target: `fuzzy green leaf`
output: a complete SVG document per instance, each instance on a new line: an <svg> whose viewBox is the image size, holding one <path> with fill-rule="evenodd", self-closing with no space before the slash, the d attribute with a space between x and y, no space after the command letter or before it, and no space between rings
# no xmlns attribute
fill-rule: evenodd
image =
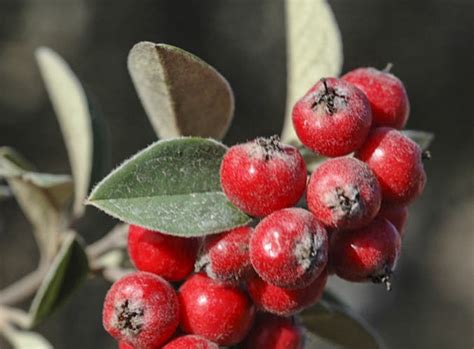
<svg viewBox="0 0 474 349"><path fill-rule="evenodd" d="M227 81L212 67L191 53L170 45L147 42L140 42L133 47L128 58L128 68L138 94L151 123L157 134L161 138L171 138L181 136L190 136L211 137L217 139L223 139L232 119L234 108L234 100L233 93Z"/></svg>
<svg viewBox="0 0 474 349"><path fill-rule="evenodd" d="M88 203L127 223L134 224L173 235L184 236L200 236L222 231L248 223L250 218L230 204L221 190L219 173L221 160L226 151L226 146L213 140L198 138L178 138L178 139L158 141L126 161L98 184L89 197Z"/></svg>
<svg viewBox="0 0 474 349"><path fill-rule="evenodd" d="M314 306L306 310L301 314L301 318L305 327L312 333L343 348L352 349L379 349L383 348L379 337L369 326L365 321L355 314L332 295L326 291L321 301Z"/></svg>
<svg viewBox="0 0 474 349"><path fill-rule="evenodd" d="M403 130L402 133L411 139L419 145L422 150L423 151L427 151L434 140L435 136L434 133L429 132L425 131L415 130Z"/></svg>
<svg viewBox="0 0 474 349"><path fill-rule="evenodd" d="M45 47L36 50L36 58L47 90L54 108L61 129L68 153L75 187L74 212L76 216L82 215L84 210L83 202L89 189L90 178L92 169L93 153L93 134L91 122L91 113L85 92L80 82L67 63L54 51Z"/></svg>
<svg viewBox="0 0 474 349"><path fill-rule="evenodd" d="M60 249L49 269L48 273L44 279L34 298L30 309L31 323L32 327L37 325L49 316L60 306L64 303L64 302L83 281L87 275L89 269L87 256L82 245L77 239L77 235L73 232L70 232L65 235Z"/></svg>

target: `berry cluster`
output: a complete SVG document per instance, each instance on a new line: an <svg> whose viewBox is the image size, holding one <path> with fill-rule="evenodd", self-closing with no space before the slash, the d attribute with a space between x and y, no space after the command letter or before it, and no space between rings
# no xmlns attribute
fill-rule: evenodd
<svg viewBox="0 0 474 349"><path fill-rule="evenodd" d="M120 342L120 348L152 349L156 348L171 349L189 348L216 349L220 346L236 346L240 348L299 349L303 347L303 336L294 316L320 299L329 274L334 273L345 280L383 282L388 286L399 255L407 217L407 206L421 194L426 180L420 147L399 131L406 123L409 112L409 103L403 84L393 74L371 68L360 68L341 77L321 79L295 104L292 116L295 130L302 143L312 151L331 158L322 163L308 178L305 161L297 148L281 143L277 137L261 138L231 147L224 157L221 166L221 187L232 204L255 218L256 225L237 228L201 239L177 237L131 225L128 238L129 255L138 271L119 280L110 289L104 302L103 321L105 329ZM302 198L306 191L306 203Z"/></svg>

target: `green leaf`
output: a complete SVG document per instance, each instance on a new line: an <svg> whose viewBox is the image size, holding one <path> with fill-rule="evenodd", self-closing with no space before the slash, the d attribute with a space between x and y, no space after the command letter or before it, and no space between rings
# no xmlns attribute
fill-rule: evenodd
<svg viewBox="0 0 474 349"><path fill-rule="evenodd" d="M31 164L13 149L6 147L0 147L0 176L6 179L12 192L27 218L33 226L36 240L40 250L41 256L49 259L53 257L56 252L59 238L59 232L63 217L62 215L65 207L69 204L73 190L71 177L66 175L54 175L35 172Z"/></svg>
<svg viewBox="0 0 474 349"><path fill-rule="evenodd" d="M15 327L8 326L3 329L3 333L14 349L53 349L53 347L44 337L37 333L21 330L17 330Z"/></svg>
<svg viewBox="0 0 474 349"><path fill-rule="evenodd" d="M300 316L304 325L310 332L343 348L352 349L379 349L383 348L379 336L371 329L367 323L333 296L326 291L321 301L314 306L304 311Z"/></svg>
<svg viewBox="0 0 474 349"><path fill-rule="evenodd" d="M341 37L337 23L330 7L326 0L286 0L287 53L287 99L286 116L282 136L283 143L300 143L292 126L291 113L294 103L303 96L311 86L315 84L322 77L336 76L341 72L343 57Z"/></svg>
<svg viewBox="0 0 474 349"><path fill-rule="evenodd" d="M434 133L429 132L425 131L415 130L404 130L401 132L418 144L422 150L423 151L427 151L434 140L435 136Z"/></svg>
<svg viewBox="0 0 474 349"><path fill-rule="evenodd" d="M133 47L128 58L128 68L140 99L155 131L160 138L171 138L181 136L190 136L211 137L215 139L223 139L233 117L234 105L233 93L227 81L212 67L191 53L170 45L147 42L140 42Z"/></svg>
<svg viewBox="0 0 474 349"><path fill-rule="evenodd" d="M109 131L107 121L99 107L99 104L94 96L86 90L87 99L89 104L93 137L93 157L91 174L90 179L90 183L93 184L97 183L100 179L104 177L110 169L110 146ZM88 189L92 189L90 185Z"/></svg>
<svg viewBox="0 0 474 349"><path fill-rule="evenodd" d="M201 236L226 230L249 223L250 218L230 204L221 191L219 173L221 160L226 151L226 146L210 139L194 138L179 138L179 139L159 141L146 148L121 165L98 184L89 197L88 203L127 223L134 224L173 235L184 236Z"/></svg>
<svg viewBox="0 0 474 349"><path fill-rule="evenodd" d="M61 247L34 298L30 309L31 323L32 327L37 325L53 313L73 292L82 282L85 278L89 270L87 256L82 245L77 239L77 235L73 232L69 232L64 237Z"/></svg>
<svg viewBox="0 0 474 349"><path fill-rule="evenodd" d="M92 169L93 147L93 141L91 121L91 115L86 95L81 84L66 62L54 51L45 47L36 50L36 58L61 129L68 153L75 186L74 215L78 216L82 215L84 211L84 207L83 202L89 189L90 178Z"/></svg>

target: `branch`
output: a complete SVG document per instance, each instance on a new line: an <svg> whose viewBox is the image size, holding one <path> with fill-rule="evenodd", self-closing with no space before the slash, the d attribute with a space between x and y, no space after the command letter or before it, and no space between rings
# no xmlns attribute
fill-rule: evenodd
<svg viewBox="0 0 474 349"><path fill-rule="evenodd" d="M7 306L0 306L0 328L7 323L13 323L18 326L22 328L29 328L31 323L31 319L29 315L24 311L16 308L12 308Z"/></svg>
<svg viewBox="0 0 474 349"><path fill-rule="evenodd" d="M114 268L110 267L112 268L107 268L103 270L102 275L106 280L112 283L113 283L126 275L136 271L133 269Z"/></svg>
<svg viewBox="0 0 474 349"><path fill-rule="evenodd" d="M86 249L87 254L89 257L90 261L94 261L101 255L111 250L118 248L122 248L126 246L126 242L128 227L128 225L124 224L117 224L112 230L99 240L90 245Z"/></svg>
<svg viewBox="0 0 474 349"><path fill-rule="evenodd" d="M12 305L16 304L33 295L36 291L40 285L43 279L48 272L49 264L42 264L38 269L19 280L8 286L0 291L0 305Z"/></svg>
<svg viewBox="0 0 474 349"><path fill-rule="evenodd" d="M13 305L17 304L33 295L36 292L49 269L50 263L49 262L41 263L40 266L36 270L25 276L21 279L8 286L0 291L0 305ZM111 250L118 248L123 248L126 244L127 228L129 227L125 224L118 224L109 232L99 240L87 247L86 250L91 266L95 264L98 258L103 254ZM109 280L113 280L113 277L107 277L104 273L104 277Z"/></svg>

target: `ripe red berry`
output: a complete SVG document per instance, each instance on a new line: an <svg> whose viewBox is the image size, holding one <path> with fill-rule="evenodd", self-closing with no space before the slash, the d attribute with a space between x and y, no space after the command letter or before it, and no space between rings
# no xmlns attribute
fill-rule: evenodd
<svg viewBox="0 0 474 349"><path fill-rule="evenodd" d="M377 178L381 187L383 200L384 204L391 206L406 206L420 196L423 190L426 180L426 176L422 161L422 153L420 148L417 144L397 130L383 127L372 130L364 146L357 152L356 156L363 161L367 163Z"/></svg>
<svg viewBox="0 0 474 349"><path fill-rule="evenodd" d="M203 337L194 335L186 335L177 338L165 345L162 349L219 349L219 346L217 344L210 341Z"/></svg>
<svg viewBox="0 0 474 349"><path fill-rule="evenodd" d="M274 212L262 220L255 229L250 241L250 259L255 270L264 281L276 286L288 288L301 288L305 287L314 281L326 266L328 251L328 240L326 231L321 223L308 211L301 208L289 208Z"/></svg>
<svg viewBox="0 0 474 349"><path fill-rule="evenodd" d="M395 76L387 71L383 71L373 68L358 68L344 75L342 79L355 85L365 93L369 101L372 110L373 126L386 126L401 129L405 126L409 116L410 106L407 94L403 83Z"/></svg>
<svg viewBox="0 0 474 349"><path fill-rule="evenodd" d="M244 291L237 287L219 282L211 279L201 272L190 277L181 287L178 293L181 309L181 327L184 332L202 336L221 345L233 345L239 343L245 338L253 323L255 312L254 307L250 300Z"/></svg>
<svg viewBox="0 0 474 349"><path fill-rule="evenodd" d="M262 310L274 314L282 316L289 316L294 315L306 308L314 304L320 299L327 281L327 272L324 270L311 284L304 288L298 289L292 289L282 288L268 283L264 281L257 275L255 275L247 281L247 287L250 295L255 304Z"/></svg>
<svg viewBox="0 0 474 349"><path fill-rule="evenodd" d="M380 208L382 198L379 184L375 176L368 166L361 161L354 158L346 157L327 160L315 170L311 176L308 186L307 195L307 201L309 210L314 214L317 219L329 227L343 230L354 229L367 225L377 214Z"/></svg>
<svg viewBox="0 0 474 349"><path fill-rule="evenodd" d="M124 342L119 342L118 344L118 348L121 349L135 349L132 346Z"/></svg>
<svg viewBox="0 0 474 349"><path fill-rule="evenodd" d="M303 144L318 154L332 157L346 155L358 149L364 142L371 126L372 117L369 103L364 93L354 86L340 79L332 78L326 78L319 81L295 104L292 114L292 120L296 133Z"/></svg>
<svg viewBox="0 0 474 349"><path fill-rule="evenodd" d="M211 278L223 281L237 281L242 279L249 275L252 270L252 266L250 262L249 249L249 243L250 237L253 231L252 227L239 227L223 233L209 236L205 238L201 257L196 264L197 269L204 269Z"/></svg>
<svg viewBox="0 0 474 349"><path fill-rule="evenodd" d="M158 347L166 342L173 334L179 324L179 308L178 301L175 291L167 281L156 275L144 272L137 272L123 277L112 285L105 298L103 310L103 325L107 332L119 341L132 346L137 349L150 349Z"/></svg>
<svg viewBox="0 0 474 349"><path fill-rule="evenodd" d="M138 270L150 272L158 275L170 281L178 281L183 279L193 271L200 244L199 239L193 238L185 238L167 235L140 227L135 225L130 225L128 239L128 251L132 262Z"/></svg>
<svg viewBox="0 0 474 349"><path fill-rule="evenodd" d="M307 178L306 166L302 156L295 147L280 143L277 137L259 138L253 141L231 147L223 158L220 172L222 189L232 204L251 215L261 217L280 209L292 206L297 203L305 190Z"/></svg>
<svg viewBox="0 0 474 349"><path fill-rule="evenodd" d="M408 218L408 209L405 205L401 207L382 207L378 215L380 217L387 219L391 223L392 223L399 233L402 239L404 237L406 229L406 225Z"/></svg>
<svg viewBox="0 0 474 349"><path fill-rule="evenodd" d="M330 245L330 263L336 274L340 277L348 281L361 282L371 280L376 283L381 282L385 283L388 289L390 289L390 277L395 267L400 252L401 244L401 240L400 236L393 225L387 220L383 218L377 218L366 227L352 231L337 231L331 236Z"/></svg>
<svg viewBox="0 0 474 349"><path fill-rule="evenodd" d="M258 348L271 349L303 349L304 337L300 327L295 324L295 319L291 318L281 317L266 313L261 313L257 315L255 324L249 335L245 341L243 347L245 349L254 349Z"/></svg>

